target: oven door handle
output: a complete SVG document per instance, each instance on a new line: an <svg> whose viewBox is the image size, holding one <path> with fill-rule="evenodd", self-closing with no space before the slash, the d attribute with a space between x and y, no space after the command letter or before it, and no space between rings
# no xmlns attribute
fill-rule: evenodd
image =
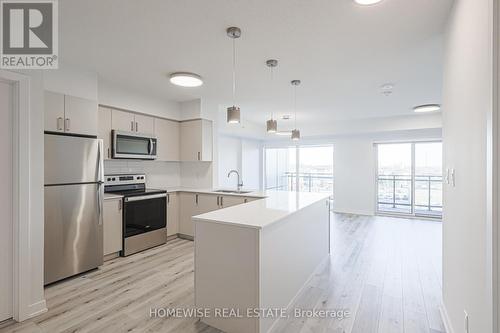
<svg viewBox="0 0 500 333"><path fill-rule="evenodd" d="M159 194L147 195L139 196L127 197L125 198L125 202L131 202L145 200L160 198L166 198L167 194L166 193L163 193Z"/></svg>

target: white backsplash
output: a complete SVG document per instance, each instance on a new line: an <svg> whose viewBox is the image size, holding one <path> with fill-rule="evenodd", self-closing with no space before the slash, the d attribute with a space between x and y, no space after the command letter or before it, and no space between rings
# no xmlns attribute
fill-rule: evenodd
<svg viewBox="0 0 500 333"><path fill-rule="evenodd" d="M104 166L105 174L143 173L146 174L147 184L148 187L176 187L181 186L181 181L180 162L146 161L113 160L104 160Z"/></svg>
<svg viewBox="0 0 500 333"><path fill-rule="evenodd" d="M208 162L182 162L180 170L181 178L181 184L183 187L198 188L213 188L213 184L212 163Z"/></svg>
<svg viewBox="0 0 500 333"><path fill-rule="evenodd" d="M178 187L180 186L192 188L212 188L213 184L212 179L212 163L204 162L175 162L120 160L104 160L104 166L105 174L146 173L147 187Z"/></svg>

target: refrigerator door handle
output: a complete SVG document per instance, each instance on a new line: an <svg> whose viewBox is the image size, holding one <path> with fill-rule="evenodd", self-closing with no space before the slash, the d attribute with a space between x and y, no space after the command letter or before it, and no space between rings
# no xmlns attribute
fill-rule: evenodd
<svg viewBox="0 0 500 333"><path fill-rule="evenodd" d="M98 217L98 224L100 227L103 223L103 183L100 182L96 185L98 185L97 195Z"/></svg>
<svg viewBox="0 0 500 333"><path fill-rule="evenodd" d="M98 152L97 161L98 165L97 168L98 172L97 177L98 191L97 189L98 211L98 225L102 225L103 221L103 190L104 192L103 186L104 182L103 167L103 141L104 140L101 139L97 140L98 148Z"/></svg>

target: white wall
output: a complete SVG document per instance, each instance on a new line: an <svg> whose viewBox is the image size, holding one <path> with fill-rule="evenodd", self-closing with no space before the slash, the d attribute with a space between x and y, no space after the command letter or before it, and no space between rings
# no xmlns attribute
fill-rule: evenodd
<svg viewBox="0 0 500 333"><path fill-rule="evenodd" d="M262 158L263 154L262 144L260 141L244 139L241 143L241 170L243 177L244 187L250 189L261 189L262 184L263 168Z"/></svg>
<svg viewBox="0 0 500 333"><path fill-rule="evenodd" d="M179 103L164 100L122 87L114 83L111 83L103 80L99 80L98 85L98 103L105 105L148 114L152 115L176 120L180 120L180 107Z"/></svg>
<svg viewBox="0 0 500 333"><path fill-rule="evenodd" d="M492 28L493 0L456 0L449 18L446 43L443 98L444 168L454 168L456 172L456 186L444 185L443 244L443 294L444 304L449 322L455 333L464 331L464 311L468 311L470 332L492 332L491 282L490 265L488 261L491 256L489 246L492 235L488 231L491 225L488 217L491 213L487 208L492 206L487 195L493 185L487 181L487 156L491 154L489 150L488 135L491 125L488 121L492 113L492 72Z"/></svg>
<svg viewBox="0 0 500 333"><path fill-rule="evenodd" d="M60 63L59 69L55 70L48 70L42 71L44 89L60 93L88 99L96 101L98 100L98 81L97 74L94 72L78 68Z"/></svg>
<svg viewBox="0 0 500 333"><path fill-rule="evenodd" d="M233 169L238 171L243 178L242 169L242 152L241 139L234 137L219 136L218 145L219 143L218 156L218 169L219 173L218 180L219 178L218 187L233 188L236 186L236 176L231 174L231 179L227 177L229 171ZM248 177L245 176L244 180L246 185Z"/></svg>
<svg viewBox="0 0 500 333"><path fill-rule="evenodd" d="M235 188L237 180L235 174L228 178L227 175L230 170L234 169L239 172L244 185L243 189L252 190L261 189L262 179L262 142L257 140L220 135L218 138L218 187L231 188Z"/></svg>
<svg viewBox="0 0 500 333"><path fill-rule="evenodd" d="M373 140L367 137L335 139L334 148L334 211L338 212L368 215L373 215L375 211L375 158Z"/></svg>

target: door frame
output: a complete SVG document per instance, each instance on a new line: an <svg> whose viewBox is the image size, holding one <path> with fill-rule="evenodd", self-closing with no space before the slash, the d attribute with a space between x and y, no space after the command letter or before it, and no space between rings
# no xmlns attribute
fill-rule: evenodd
<svg viewBox="0 0 500 333"><path fill-rule="evenodd" d="M30 236L29 232L31 223L30 212L30 188L31 184L30 171L30 76L8 71L0 70L0 80L10 82L14 87L12 123L12 164L13 176L12 180L13 200L13 232L12 237L13 253L13 320L22 321L32 316L30 297L31 285L30 263L31 259L30 250Z"/></svg>

